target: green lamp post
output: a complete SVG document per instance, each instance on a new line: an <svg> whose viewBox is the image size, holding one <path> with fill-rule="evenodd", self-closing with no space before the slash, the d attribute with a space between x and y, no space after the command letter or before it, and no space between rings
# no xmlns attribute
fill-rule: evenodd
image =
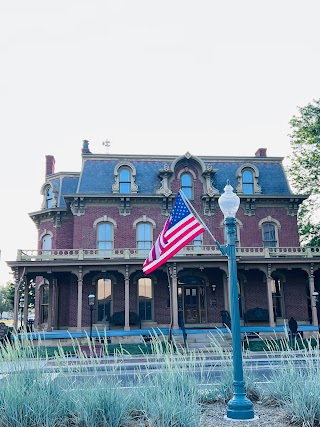
<svg viewBox="0 0 320 427"><path fill-rule="evenodd" d="M249 420L254 419L253 403L246 397L245 390L245 384L243 376L243 369L242 350L240 328L240 317L238 299L238 287L237 276L236 253L235 245L236 229L236 221L235 216L240 204L240 199L233 191L232 187L228 182L224 189L225 192L221 195L218 201L220 208L224 215L227 238L227 246L221 249L222 253L228 256L229 285L230 293L231 317L232 346L233 350L233 376L234 394L232 398L228 403L227 408L227 414L226 418L234 420Z"/></svg>

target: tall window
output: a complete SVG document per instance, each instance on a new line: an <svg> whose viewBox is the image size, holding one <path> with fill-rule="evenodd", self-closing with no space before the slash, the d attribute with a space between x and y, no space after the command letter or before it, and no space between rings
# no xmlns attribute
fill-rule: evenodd
<svg viewBox="0 0 320 427"><path fill-rule="evenodd" d="M264 223L262 227L263 239L263 246L266 247L277 247L277 245L276 228L274 224L270 223Z"/></svg>
<svg viewBox="0 0 320 427"><path fill-rule="evenodd" d="M119 175L119 193L122 194L127 194L131 193L131 174L129 170L127 169L121 169Z"/></svg>
<svg viewBox="0 0 320 427"><path fill-rule="evenodd" d="M153 297L152 292L152 282L150 278L140 278L138 281L139 303L139 315L141 320L152 320L152 301Z"/></svg>
<svg viewBox="0 0 320 427"><path fill-rule="evenodd" d="M153 229L151 224L146 222L142 223L137 224L137 248L139 249L139 253L147 253L151 250L153 240L152 237L153 232L152 231Z"/></svg>
<svg viewBox="0 0 320 427"><path fill-rule="evenodd" d="M254 194L254 181L253 172L249 170L244 170L242 173L242 183L243 193L246 194Z"/></svg>
<svg viewBox="0 0 320 427"><path fill-rule="evenodd" d="M181 189L186 197L189 199L192 199L193 197L193 179L190 173L183 173L181 176Z"/></svg>
<svg viewBox="0 0 320 427"><path fill-rule="evenodd" d="M48 209L53 207L53 194L51 186L49 186L46 191L46 208L48 208Z"/></svg>
<svg viewBox="0 0 320 427"><path fill-rule="evenodd" d="M43 284L40 289L40 304L39 321L42 325L42 323L47 323L48 321L49 301L49 285L47 284Z"/></svg>
<svg viewBox="0 0 320 427"><path fill-rule="evenodd" d="M113 246L113 225L110 223L99 223L97 227L97 247L99 250L99 254L109 254L112 252Z"/></svg>
<svg viewBox="0 0 320 427"><path fill-rule="evenodd" d="M111 280L107 278L100 278L97 282L97 306L98 304L97 311L97 321L102 323L110 320L111 311L112 293L112 287Z"/></svg>
<svg viewBox="0 0 320 427"><path fill-rule="evenodd" d="M203 241L203 234L198 235L192 242L193 248L193 250L200 250L202 249Z"/></svg>
<svg viewBox="0 0 320 427"><path fill-rule="evenodd" d="M274 315L275 319L284 317L283 295L283 285L280 278L276 278L272 280L272 293L273 307Z"/></svg>
<svg viewBox="0 0 320 427"><path fill-rule="evenodd" d="M41 242L42 254L46 255L50 255L50 252L52 248L52 236L49 234L45 234L42 238Z"/></svg>

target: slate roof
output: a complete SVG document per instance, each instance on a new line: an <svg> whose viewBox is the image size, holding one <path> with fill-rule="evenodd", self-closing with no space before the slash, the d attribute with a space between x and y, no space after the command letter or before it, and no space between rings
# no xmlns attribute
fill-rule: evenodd
<svg viewBox="0 0 320 427"><path fill-rule="evenodd" d="M85 156L81 173L79 175L73 174L69 176L65 173L57 174L50 180L54 186L54 191L59 191L59 207L66 207L63 196L70 194L89 195L105 195L112 194L112 186L115 182L114 171L116 166L121 162L129 161L136 169L136 176L135 181L138 186L138 194L155 194L157 189L161 187L161 180L158 176L158 172L164 168L166 162L170 167L178 157L149 156L151 157L144 156L141 160L137 160L137 156L121 156L117 157L113 155L112 157L98 155L97 157ZM217 170L213 177L213 185L221 194L228 179L235 189L237 185L236 170L246 163L254 165L259 171L259 184L261 187L261 195L279 196L283 195L288 196L292 194L288 184L282 164L282 158L270 158L266 157L260 158L253 157L245 158L212 158L206 157L202 159L206 165L211 164L213 169Z"/></svg>

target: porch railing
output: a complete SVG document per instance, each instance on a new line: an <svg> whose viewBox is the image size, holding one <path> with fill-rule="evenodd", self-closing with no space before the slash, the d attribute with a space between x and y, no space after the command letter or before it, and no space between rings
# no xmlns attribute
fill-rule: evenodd
<svg viewBox="0 0 320 427"><path fill-rule="evenodd" d="M137 259L144 260L148 254L148 251L136 248L122 248L120 249L105 250L93 249L68 249L36 250L18 250L17 257L17 261L38 261L61 260L80 260L103 259ZM251 247L236 247L237 256L242 257L258 257L262 258L285 257L311 258L316 257L320 257L320 247L281 247L277 248ZM195 248L194 246L186 246L174 257L222 255L217 246L213 245L208 246L199 246Z"/></svg>

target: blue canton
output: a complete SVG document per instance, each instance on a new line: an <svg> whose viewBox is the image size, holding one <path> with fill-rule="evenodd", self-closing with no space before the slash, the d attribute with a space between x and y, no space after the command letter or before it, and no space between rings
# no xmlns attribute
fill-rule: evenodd
<svg viewBox="0 0 320 427"><path fill-rule="evenodd" d="M186 217L191 213L188 207L180 194L178 194L175 204L170 215L170 224L169 228L173 227L175 225Z"/></svg>

